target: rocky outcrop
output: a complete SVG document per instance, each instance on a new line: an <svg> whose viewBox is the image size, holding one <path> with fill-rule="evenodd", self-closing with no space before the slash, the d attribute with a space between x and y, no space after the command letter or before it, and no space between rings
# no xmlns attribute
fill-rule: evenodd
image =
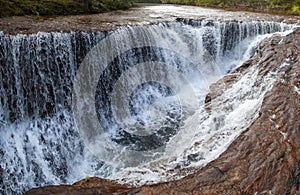
<svg viewBox="0 0 300 195"><path fill-rule="evenodd" d="M218 87L221 82L227 86L223 89L230 88L231 85L238 80L239 76L246 73L249 67L255 64L259 64L259 78L256 83L263 82L264 77L267 73L271 73L280 68L280 74L274 75L275 82L271 90L266 93L258 117L229 147L221 156L196 172L180 180L148 186L144 186L136 188L130 188L111 181L95 178L85 179L70 186L53 186L30 190L27 194L108 194L112 193L119 194L175 194L175 193L186 194L296 194L300 193L300 28L286 36L275 35L262 43L253 57L242 66L234 71L230 76L226 76L215 84L211 86L211 91L206 99L207 109L211 109L208 104L218 97L221 92Z"/></svg>

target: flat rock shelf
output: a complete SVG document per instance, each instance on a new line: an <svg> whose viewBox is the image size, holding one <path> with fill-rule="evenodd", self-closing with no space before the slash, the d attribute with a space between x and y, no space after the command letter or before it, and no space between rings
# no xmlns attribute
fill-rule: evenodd
<svg viewBox="0 0 300 195"><path fill-rule="evenodd" d="M232 11L228 11L189 6L169 5L154 5L156 4L134 8L126 11L116 11L102 14L84 15L41 17L38 19L32 16L10 17L0 19L0 30L7 34L30 34L40 32L60 32L83 31L93 32L102 31L109 31L117 29L121 26L132 25L141 25L157 23L161 22L174 21L181 18L198 20L227 21L241 21L245 22L250 21L269 21L299 24L300 18L299 16L283 16L271 15L247 12Z"/></svg>

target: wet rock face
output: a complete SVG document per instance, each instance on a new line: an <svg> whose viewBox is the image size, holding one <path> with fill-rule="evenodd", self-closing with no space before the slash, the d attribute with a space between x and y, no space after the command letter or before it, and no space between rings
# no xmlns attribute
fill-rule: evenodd
<svg viewBox="0 0 300 195"><path fill-rule="evenodd" d="M259 116L246 131L239 136L220 157L199 170L195 173L180 180L148 186L143 186L135 189L120 185L114 183L106 180L94 178L87 180L83 180L71 186L61 186L40 188L31 190L26 194L48 194L52 193L69 194L78 194L82 193L89 194L110 193L114 192L117 194L129 193L136 194L172 194L176 193L185 194L256 194L296 194L300 193L300 28L293 33L283 37L276 35L264 41L259 47L255 55L247 62L242 66L234 71L231 76L227 76L215 84L211 86L211 91L206 99L207 109L211 109L208 104L219 96L218 83L223 82L229 89L232 84L238 80L239 76L246 73L249 67L255 64L259 64L259 79L255 82L259 83L263 81L265 75L279 68L280 70L279 74L274 75L275 81L274 85L270 91L266 93L260 111Z"/></svg>

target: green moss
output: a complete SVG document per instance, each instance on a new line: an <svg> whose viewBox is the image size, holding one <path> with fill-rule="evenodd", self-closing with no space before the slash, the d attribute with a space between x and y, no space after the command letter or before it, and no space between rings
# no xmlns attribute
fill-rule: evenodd
<svg viewBox="0 0 300 195"><path fill-rule="evenodd" d="M296 5L295 4L292 8L292 13L295 14L300 15L300 6Z"/></svg>
<svg viewBox="0 0 300 195"><path fill-rule="evenodd" d="M86 176L84 180L85 182L89 182L90 180L90 176Z"/></svg>

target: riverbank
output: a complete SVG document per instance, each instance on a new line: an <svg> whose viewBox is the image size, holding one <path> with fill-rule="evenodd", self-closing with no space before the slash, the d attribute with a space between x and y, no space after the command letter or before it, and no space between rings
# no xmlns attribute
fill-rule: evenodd
<svg viewBox="0 0 300 195"><path fill-rule="evenodd" d="M177 5L148 4L143 6L135 7L128 10L122 10L109 12L105 13L85 15L52 16L42 16L37 19L33 16L17 16L1 18L0 21L0 31L6 34L32 34L40 32L60 32L83 31L93 32L102 31L109 31L114 30L122 26L133 25L144 25L162 22L170 22L175 21L181 18L197 20L231 21L241 21L245 22L250 21L269 21L300 24L300 16L289 16L271 15L258 13L235 11L226 11L218 9L213 9L200 7Z"/></svg>
<svg viewBox="0 0 300 195"><path fill-rule="evenodd" d="M248 1L228 0L174 0L162 0L162 3L180 4L187 5L210 7L226 9L231 10L240 10L258 12L275 14L288 15L300 15L300 1L297 0L293 1L288 1L284 0L278 1L274 0L264 1L252 1L254 0Z"/></svg>

